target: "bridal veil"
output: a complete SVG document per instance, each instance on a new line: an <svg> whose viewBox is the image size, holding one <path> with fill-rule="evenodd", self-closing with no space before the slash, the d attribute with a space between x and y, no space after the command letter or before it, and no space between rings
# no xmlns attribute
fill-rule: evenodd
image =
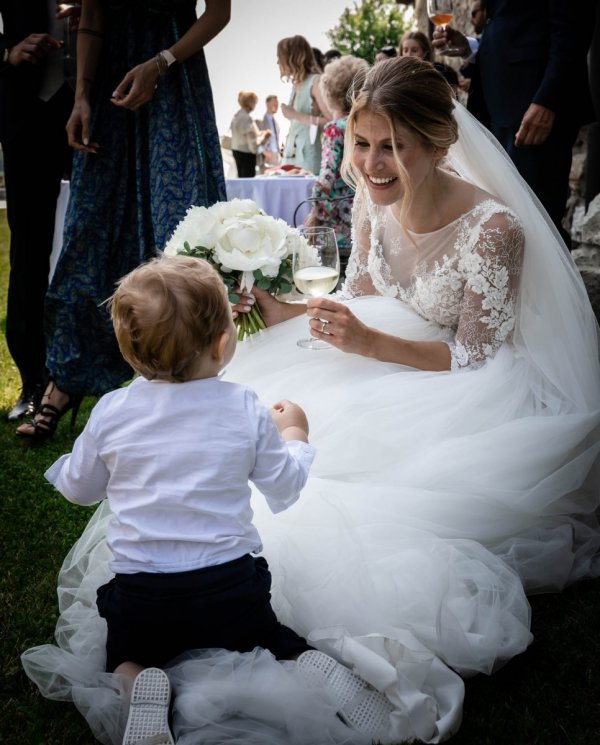
<svg viewBox="0 0 600 745"><path fill-rule="evenodd" d="M271 516L260 494L253 496L255 520L273 576L273 603L280 618L319 648L334 654L387 694L396 707L390 725L389 743L413 738L436 743L449 737L460 725L464 688L461 676L491 672L530 644L528 592L557 590L582 577L599 575L598 474L600 411L600 372L597 325L579 273L549 219L498 144L459 104L455 105L460 137L447 156L450 167L509 206L521 220L526 238L514 340L479 369L442 373L423 372L332 350L314 352L298 348L295 341L306 333L306 318L300 317L274 327L242 344L225 376L253 387L266 404L288 397L305 407L318 454L301 499L286 512ZM180 742L321 745L362 740L337 722L326 699L303 687L290 662L280 666L267 652L240 654L215 650L195 652L173 663L169 672L175 688L175 729ZM46 697L74 701L102 743L119 743L128 703L118 676L104 674L104 627L95 607L95 591L109 576L104 535L110 513L103 503L68 556L59 576L60 615L54 644L29 649L22 657L24 668ZM447 333L392 297L363 297L348 301L356 315L371 326L412 339L446 339Z"/></svg>

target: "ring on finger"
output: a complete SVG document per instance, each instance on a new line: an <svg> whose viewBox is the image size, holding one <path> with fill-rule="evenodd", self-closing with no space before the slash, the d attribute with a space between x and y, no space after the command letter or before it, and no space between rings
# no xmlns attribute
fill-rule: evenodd
<svg viewBox="0 0 600 745"><path fill-rule="evenodd" d="M320 331L322 333L326 332L325 331L325 327L326 327L328 322L327 321L323 321L322 324Z"/></svg>

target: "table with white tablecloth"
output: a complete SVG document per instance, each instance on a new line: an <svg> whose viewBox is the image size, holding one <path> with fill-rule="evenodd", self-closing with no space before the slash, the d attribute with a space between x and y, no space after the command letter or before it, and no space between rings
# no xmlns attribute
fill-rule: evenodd
<svg viewBox="0 0 600 745"><path fill-rule="evenodd" d="M227 196L229 200L236 198L253 200L266 214L285 220L288 224L293 225L293 216L298 205L312 195L313 186L316 180L315 176L296 176L292 177L282 176L259 176L252 178L238 178L226 179ZM304 204L298 212L296 221L299 226L308 213L310 208L308 204Z"/></svg>
<svg viewBox="0 0 600 745"><path fill-rule="evenodd" d="M228 199L238 198L243 199L252 199L267 214L284 220L292 226L294 213L299 204L311 196L316 177L287 177L271 176L269 177L241 178L226 179L226 186ZM50 278L52 275L62 247L62 238L64 221L69 195L69 182L63 180L57 205L53 247L50 263ZM296 224L300 225L308 213L310 208L307 203L298 211Z"/></svg>

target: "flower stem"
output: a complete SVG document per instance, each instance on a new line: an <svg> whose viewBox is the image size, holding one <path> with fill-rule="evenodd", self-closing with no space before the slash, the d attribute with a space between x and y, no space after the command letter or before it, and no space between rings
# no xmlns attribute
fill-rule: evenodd
<svg viewBox="0 0 600 745"><path fill-rule="evenodd" d="M263 318L257 305L255 304L248 313L240 313L235 320L235 324L238 329L238 333L237 337L239 341L242 341L249 336L260 331L267 328Z"/></svg>

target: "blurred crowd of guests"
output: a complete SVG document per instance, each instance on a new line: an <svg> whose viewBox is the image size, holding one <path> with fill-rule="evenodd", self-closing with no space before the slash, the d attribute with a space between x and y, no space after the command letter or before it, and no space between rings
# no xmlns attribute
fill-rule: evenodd
<svg viewBox="0 0 600 745"><path fill-rule="evenodd" d="M36 414L33 424L21 425L20 434L30 437L48 437L65 411L75 409L82 395L103 392L126 380L130 372L121 360L102 303L118 278L154 253L191 204L210 204L226 197L222 158L203 46L229 23L230 1L207 0L205 12L197 19L194 0L175 0L168 9L161 0L121 1L87 0L62 6L54 0L2 0L0 7L4 30L0 37L0 139L4 153L11 263L6 328L8 347L22 378L22 393L8 416L13 421ZM307 224L333 226L343 257L349 253L353 191L340 175L351 82L370 66L397 56L415 56L432 63L471 111L500 141L569 244L562 222L567 196L572 147L581 126L596 120L589 78L598 75L598 2L583 0L579 4L513 0L472 0L469 28L442 27L427 35L415 29L375 51L369 62L333 49L323 53L300 34L280 39L276 51L280 76L291 88L287 104L270 94L262 104L253 90L240 90L231 124L230 145L238 176L248 178L286 165L316 176ZM52 246L55 205L62 177L70 177L72 147L75 155L62 255L48 291L48 261ZM63 58L78 27L76 83ZM598 193L599 166L588 166L587 203ZM598 123L590 126L589 157L598 159ZM455 61L440 53L449 45L454 51Z"/></svg>

